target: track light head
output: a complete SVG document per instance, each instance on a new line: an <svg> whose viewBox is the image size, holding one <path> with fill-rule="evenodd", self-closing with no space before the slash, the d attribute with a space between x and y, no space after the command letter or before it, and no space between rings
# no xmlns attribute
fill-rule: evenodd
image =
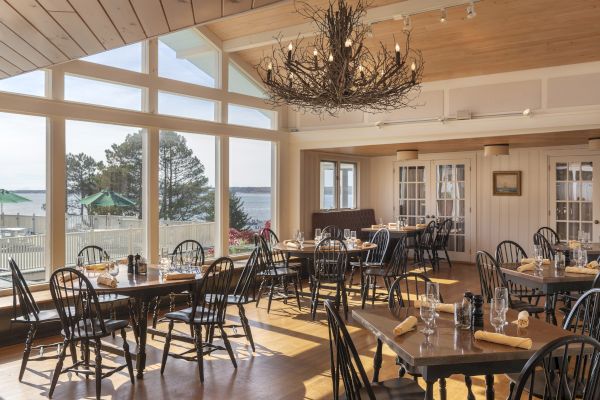
<svg viewBox="0 0 600 400"><path fill-rule="evenodd" d="M467 12L467 19L474 19L477 14L475 8L475 6L473 2L471 2L467 8L466 10Z"/></svg>
<svg viewBox="0 0 600 400"><path fill-rule="evenodd" d="M447 13L445 8L444 7L441 11L440 22L443 23L447 22Z"/></svg>

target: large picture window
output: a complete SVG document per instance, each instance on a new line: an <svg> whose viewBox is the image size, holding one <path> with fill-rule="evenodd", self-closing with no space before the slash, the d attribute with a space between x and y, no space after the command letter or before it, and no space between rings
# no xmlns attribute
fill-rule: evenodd
<svg viewBox="0 0 600 400"><path fill-rule="evenodd" d="M111 258L121 258L131 254L143 255L142 186L142 138L143 132L140 128L76 121L66 121L67 203L66 230L66 264L71 265L76 263L78 253L84 246L95 245L105 250Z"/></svg>
<svg viewBox="0 0 600 400"><path fill-rule="evenodd" d="M14 114L0 113L0 141L2 145L2 157L0 157L0 264L8 269L8 256L14 259L28 282L41 282L45 280L48 271L45 261L46 210L46 177L45 152L46 118ZM10 271L0 270L0 289L11 287Z"/></svg>
<svg viewBox="0 0 600 400"><path fill-rule="evenodd" d="M159 204L160 232L159 239L162 253L172 253L179 242L190 239L198 241L204 249L206 258L215 257L215 243L216 237L215 214L215 136L167 131L162 131L160 135L159 154Z"/></svg>
<svg viewBox="0 0 600 400"><path fill-rule="evenodd" d="M81 59L85 61L136 72L142 72L142 43L136 43L103 52L83 58Z"/></svg>
<svg viewBox="0 0 600 400"><path fill-rule="evenodd" d="M142 89L137 87L113 83L70 75L65 75L65 91L64 96L65 100L91 104L132 110L137 111L141 111L142 107Z"/></svg>
<svg viewBox="0 0 600 400"><path fill-rule="evenodd" d="M248 253L252 251L253 245L252 236L263 228L270 228L272 219L271 210L272 197L271 182L271 168L272 146L271 142L235 138L231 138L229 145L230 153L229 157L230 163L229 168L230 192L229 190L230 212L229 251L232 255Z"/></svg>

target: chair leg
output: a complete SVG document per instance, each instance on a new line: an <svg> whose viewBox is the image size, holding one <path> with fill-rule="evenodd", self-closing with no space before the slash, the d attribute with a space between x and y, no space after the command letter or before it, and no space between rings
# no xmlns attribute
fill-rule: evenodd
<svg viewBox="0 0 600 400"><path fill-rule="evenodd" d="M346 288L344 282L342 282L341 291L343 292L341 293L342 299L343 308L344 310L345 320L348 321L348 310L349 312L348 305L348 301Z"/></svg>
<svg viewBox="0 0 600 400"><path fill-rule="evenodd" d="M21 382L25 371L26 367L30 354L32 345L36 334L37 328L34 324L30 324L29 330L27 336L25 343L25 348L23 353L21 367L19 375L19 382Z"/></svg>
<svg viewBox="0 0 600 400"><path fill-rule="evenodd" d="M77 362L77 350L76 346L74 342L70 342L69 344L71 356L73 364L76 364Z"/></svg>
<svg viewBox="0 0 600 400"><path fill-rule="evenodd" d="M161 367L161 375L164 374L165 369L168 356L170 347L170 343L172 338L172 331L174 326L174 322L171 320L169 323L169 325L165 341L162 358Z"/></svg>
<svg viewBox="0 0 600 400"><path fill-rule="evenodd" d="M475 400L475 398L474 394L472 390L472 380L470 376L465 375L464 380L465 380L465 384L467 388L467 400Z"/></svg>
<svg viewBox="0 0 600 400"><path fill-rule="evenodd" d="M255 296L256 302L256 307L258 307L259 303L263 293L264 289L265 280L268 278L264 277L263 278L260 285L258 290L258 294Z"/></svg>
<svg viewBox="0 0 600 400"><path fill-rule="evenodd" d="M275 278L273 277L271 277L270 282L270 286L268 302L267 309L267 313L271 312L270 311L271 306L274 293L274 289L276 284Z"/></svg>
<svg viewBox="0 0 600 400"><path fill-rule="evenodd" d="M253 339L250 325L245 313L245 309L243 305L244 304L237 304L237 306L239 311L239 315L242 327L244 331L244 333L250 344L253 352L255 352L255 345Z"/></svg>
<svg viewBox="0 0 600 400"><path fill-rule="evenodd" d="M352 266L349 279L349 288L352 288L354 275L356 267L354 266Z"/></svg>
<svg viewBox="0 0 600 400"><path fill-rule="evenodd" d="M296 276L294 283L293 281L294 286L295 296L296 298L299 311L302 311L302 307L300 302L300 298L298 288L299 283L301 286L301 281L299 280L299 276Z"/></svg>
<svg viewBox="0 0 600 400"><path fill-rule="evenodd" d="M313 297L311 313L312 319L314 321L316 317L316 314L318 306L319 299L320 283L318 280L315 285L314 295Z"/></svg>
<svg viewBox="0 0 600 400"><path fill-rule="evenodd" d="M101 344L101 339L96 339L94 344L95 356L95 377L96 383L95 381L96 391L96 400L100 400L101 396L102 371L102 367Z"/></svg>
<svg viewBox="0 0 600 400"><path fill-rule="evenodd" d="M372 293L372 297L371 302L372 300L372 305L374 305L376 294L376 288L377 280L377 276L374 275L374 276L372 277L373 281L372 287L373 285Z"/></svg>
<svg viewBox="0 0 600 400"><path fill-rule="evenodd" d="M62 349L59 355L57 363L52 377L51 385L49 391L48 397L51 398L55 389L59 376L61 373L67 347L70 347L69 342L66 338L63 343Z"/></svg>
<svg viewBox="0 0 600 400"><path fill-rule="evenodd" d="M115 302L111 302L110 305L110 312L109 310L110 317L111 319L116 320ZM112 334L111 334L113 339L115 339L115 333L113 330Z"/></svg>
<svg viewBox="0 0 600 400"><path fill-rule="evenodd" d="M369 285L371 278L370 274L363 279L363 286L361 289L361 308L364 309L366 301L368 296Z"/></svg>
<svg viewBox="0 0 600 400"><path fill-rule="evenodd" d="M509 385L509 394L507 398L507 400L511 400L512 398L513 393L515 386L515 382L511 381Z"/></svg>
<svg viewBox="0 0 600 400"><path fill-rule="evenodd" d="M154 305L152 321L152 328L156 330L158 319L158 317L160 305L160 298L158 295L154 300ZM154 334L151 335L152 339L154 339Z"/></svg>
<svg viewBox="0 0 600 400"><path fill-rule="evenodd" d="M131 383L134 384L135 380L132 361L128 341L127 343L126 333L125 329L121 329L121 335L123 342L123 349L127 366L130 377Z"/></svg>
<svg viewBox="0 0 600 400"><path fill-rule="evenodd" d="M447 397L446 380L445 378L441 378L439 381L440 400L446 400Z"/></svg>
<svg viewBox="0 0 600 400"><path fill-rule="evenodd" d="M227 351L234 367L235 368L237 369L237 363L228 337L224 329L222 324L219 324L219 328L221 333L222 339L224 342Z"/></svg>
<svg viewBox="0 0 600 400"><path fill-rule="evenodd" d="M130 325L132 328L133 333L136 344L139 344L138 330L135 312L134 308L135 304L136 303L132 303L131 297L128 301L128 309L129 315Z"/></svg>
<svg viewBox="0 0 600 400"><path fill-rule="evenodd" d="M204 381L203 360L203 353L202 336L201 329L199 325L194 325L194 329L195 333L194 337L195 341L195 346L197 355L197 359L199 371L199 375L201 383L205 382Z"/></svg>
<svg viewBox="0 0 600 400"><path fill-rule="evenodd" d="M445 256L446 254L446 259L449 265L449 268L452 268L452 264L446 248L444 248Z"/></svg>

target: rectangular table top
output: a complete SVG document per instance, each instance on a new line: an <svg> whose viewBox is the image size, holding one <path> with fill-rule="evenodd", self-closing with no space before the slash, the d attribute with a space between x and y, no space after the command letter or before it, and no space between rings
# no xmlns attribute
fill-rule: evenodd
<svg viewBox="0 0 600 400"><path fill-rule="evenodd" d="M589 253L596 254L600 254L600 243L589 243L583 247ZM560 251L562 252L574 250L569 247L568 243L564 242L561 242L554 245L553 246L554 250Z"/></svg>
<svg viewBox="0 0 600 400"><path fill-rule="evenodd" d="M398 229L388 229L392 234L392 232L399 233L410 233L419 232L425 230L425 229L426 228L422 227L417 228L416 226L408 226ZM362 230L360 231L373 233L378 231L380 228L365 227L360 229ZM387 228L387 226L382 226L382 228Z"/></svg>
<svg viewBox="0 0 600 400"><path fill-rule="evenodd" d="M117 276L118 284L116 288L112 288L108 286L97 284L97 278L99 272L85 273L95 290L100 293L107 292L111 293L130 292L133 290L142 290L160 287L170 287L193 284L201 278L201 274L196 274L196 279L174 280L166 280L160 273L158 265L148 265L147 271L147 275L136 275L127 273L127 265L120 265L119 275Z"/></svg>
<svg viewBox="0 0 600 400"><path fill-rule="evenodd" d="M527 360L539 349L549 342L560 337L572 335L572 333L538 319L531 317L529 321L529 327L524 329L518 329L516 325L511 323L505 328L505 333L512 336L529 337L533 342L532 348L527 350L473 339L473 331L456 329L454 325L453 314L440 312L440 316L437 320L437 327L427 342L424 334L419 331L425 326L419 316L419 309L407 308L391 311L385 306L377 306L369 309L353 309L352 314L354 319L388 346L408 364L415 367L440 366L446 366L451 370L453 365L459 365L484 363L499 363L507 361ZM393 334L393 327L410 315L415 315L419 320L417 329L398 337ZM494 332L489 322L489 312L486 306L484 318L484 330ZM517 311L509 310L507 314L507 321L517 320Z"/></svg>
<svg viewBox="0 0 600 400"><path fill-rule="evenodd" d="M564 283L584 283L589 282L591 284L597 275L571 273L556 269L553 265L543 265L543 271L539 272L533 271L518 272L517 269L520 264L516 263L506 263L501 265L501 271L509 277L515 277L533 282L539 284Z"/></svg>

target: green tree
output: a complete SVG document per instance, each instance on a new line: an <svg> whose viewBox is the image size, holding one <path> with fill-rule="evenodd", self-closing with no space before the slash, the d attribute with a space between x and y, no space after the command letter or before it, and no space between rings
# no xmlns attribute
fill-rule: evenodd
<svg viewBox="0 0 600 400"><path fill-rule="evenodd" d="M66 180L68 197L67 212L78 212L82 215L85 207L79 203L80 200L99 191L100 175L104 167L102 161L98 162L91 157L83 153L75 154L69 153L66 157Z"/></svg>
<svg viewBox="0 0 600 400"><path fill-rule="evenodd" d="M245 211L243 207L244 204L242 199L234 192L230 190L229 195L230 227L240 231L248 229L251 219ZM205 215L207 221L215 221L215 199L214 190L211 190L209 193Z"/></svg>
<svg viewBox="0 0 600 400"><path fill-rule="evenodd" d="M160 167L159 171L160 193L160 218L172 220L187 220L205 214L207 201L209 194L208 179L205 175L205 167L188 146L185 137L174 132L162 132L160 142L159 153Z"/></svg>

